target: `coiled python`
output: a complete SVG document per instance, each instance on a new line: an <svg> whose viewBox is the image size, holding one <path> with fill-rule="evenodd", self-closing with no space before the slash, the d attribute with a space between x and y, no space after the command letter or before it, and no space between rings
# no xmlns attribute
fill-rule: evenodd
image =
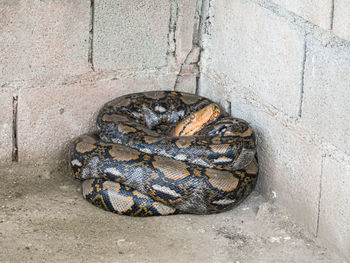
<svg viewBox="0 0 350 263"><path fill-rule="evenodd" d="M92 203L105 209L119 214L135 216L168 215L182 213L207 214L224 211L236 205L250 193L255 185L258 173L257 161L255 157L256 149L254 132L247 122L240 119L232 118L216 104L205 98L196 95L171 91L153 91L126 95L115 99L105 105L98 115L97 122L98 132L94 134L85 134L75 139L72 145L71 164L75 177L83 181L82 188L83 196Z"/></svg>

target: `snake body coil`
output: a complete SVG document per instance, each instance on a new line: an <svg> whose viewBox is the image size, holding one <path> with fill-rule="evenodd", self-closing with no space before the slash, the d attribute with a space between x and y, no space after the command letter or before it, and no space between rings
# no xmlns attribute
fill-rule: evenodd
<svg viewBox="0 0 350 263"><path fill-rule="evenodd" d="M205 98L191 94L169 91L154 91L127 95L115 99L104 106L97 117L98 132L94 134L86 134L74 139L72 149L71 164L75 177L84 181L82 187L84 197L92 203L119 214L137 216L164 215L183 213L203 214L220 212L235 206L251 192L255 185L258 173L257 161L255 157L256 149L254 132L247 122L240 119L232 118L217 105Z"/></svg>

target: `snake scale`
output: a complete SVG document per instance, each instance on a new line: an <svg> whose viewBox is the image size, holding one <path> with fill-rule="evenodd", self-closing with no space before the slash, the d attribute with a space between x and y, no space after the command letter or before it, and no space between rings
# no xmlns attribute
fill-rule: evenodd
<svg viewBox="0 0 350 263"><path fill-rule="evenodd" d="M182 213L205 214L221 212L231 208L241 202L254 188L258 174L255 137L253 130L249 124L241 119L233 118L216 104L205 98L197 95L172 91L152 91L122 96L106 103L97 116L97 133L85 134L73 140L71 150L71 165L75 178L82 180L83 197L95 205L118 214L135 216L168 215Z"/></svg>

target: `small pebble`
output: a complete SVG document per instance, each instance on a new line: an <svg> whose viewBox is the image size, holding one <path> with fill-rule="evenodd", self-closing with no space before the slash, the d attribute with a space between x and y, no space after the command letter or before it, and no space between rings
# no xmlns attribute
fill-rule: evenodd
<svg viewBox="0 0 350 263"><path fill-rule="evenodd" d="M270 237L269 241L272 243L280 243L281 239L281 237Z"/></svg>
<svg viewBox="0 0 350 263"><path fill-rule="evenodd" d="M273 199L277 198L277 193L274 191L272 191L272 197Z"/></svg>
<svg viewBox="0 0 350 263"><path fill-rule="evenodd" d="M119 239L117 242L118 247L119 246L124 242L127 240L124 239Z"/></svg>

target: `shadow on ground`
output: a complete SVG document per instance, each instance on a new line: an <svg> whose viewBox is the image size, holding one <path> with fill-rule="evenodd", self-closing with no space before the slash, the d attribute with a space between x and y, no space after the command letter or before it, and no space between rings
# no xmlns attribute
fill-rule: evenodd
<svg viewBox="0 0 350 263"><path fill-rule="evenodd" d="M93 206L82 198L80 190L80 182L73 180L69 170L65 169L51 171L49 167L26 167L15 166L0 170L1 183L0 188L0 262L146 262L223 262L227 263L276 262L347 262L336 254L318 245L271 205L255 192L237 208L221 214L201 216L193 215L180 215L163 217L137 218L116 215Z"/></svg>

